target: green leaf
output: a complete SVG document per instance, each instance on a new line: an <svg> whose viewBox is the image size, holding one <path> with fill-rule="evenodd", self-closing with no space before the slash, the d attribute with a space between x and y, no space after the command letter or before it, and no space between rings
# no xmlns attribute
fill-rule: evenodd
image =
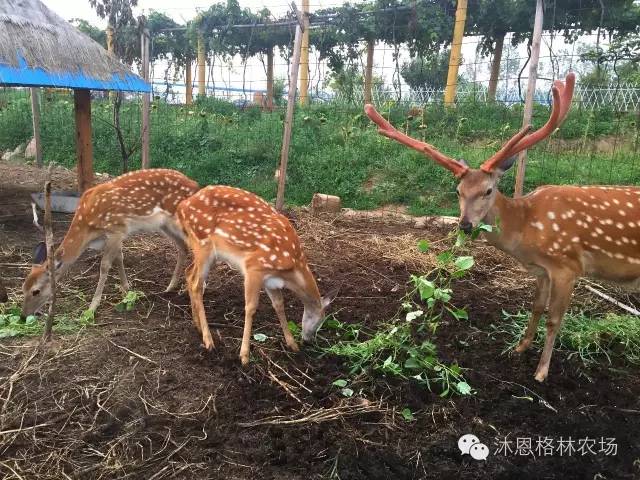
<svg viewBox="0 0 640 480"><path fill-rule="evenodd" d="M461 395L469 395L472 393L472 389L470 385L466 382L462 381L456 384L456 388Z"/></svg>
<svg viewBox="0 0 640 480"><path fill-rule="evenodd" d="M453 257L453 253L449 251L445 251L436 256L438 262L445 264L449 263L452 259Z"/></svg>
<svg viewBox="0 0 640 480"><path fill-rule="evenodd" d="M258 341L259 342L265 342L268 338L265 334L261 333L255 333L253 336L254 340Z"/></svg>
<svg viewBox="0 0 640 480"><path fill-rule="evenodd" d="M422 300L426 300L432 297L435 291L435 287L434 283L428 280L423 277L419 277L416 285L419 293Z"/></svg>
<svg viewBox="0 0 640 480"><path fill-rule="evenodd" d="M474 261L473 257L469 256L462 256L457 258L454 262L454 265L460 270L464 271L469 269L474 265Z"/></svg>
<svg viewBox="0 0 640 480"><path fill-rule="evenodd" d="M468 320L468 314L465 309L460 309L452 308L454 309L448 308L446 309L450 312L452 316L458 320Z"/></svg>
<svg viewBox="0 0 640 480"><path fill-rule="evenodd" d="M405 368L410 369L414 369L416 370L422 368L422 367L416 358L412 357L411 357L406 360L406 361L404 365Z"/></svg>
<svg viewBox="0 0 640 480"><path fill-rule="evenodd" d="M408 422L416 420L412 412L409 408L404 408L401 412L402 415L406 422L407 421Z"/></svg>
<svg viewBox="0 0 640 480"><path fill-rule="evenodd" d="M350 388L343 388L341 391L342 395L346 397L352 397L354 393L354 391Z"/></svg>
<svg viewBox="0 0 640 480"><path fill-rule="evenodd" d="M298 336L301 330L298 324L293 321L288 321L288 327L293 336Z"/></svg>
<svg viewBox="0 0 640 480"><path fill-rule="evenodd" d="M347 380L343 379L337 379L331 384L333 385L341 388L346 387L348 383Z"/></svg>
<svg viewBox="0 0 640 480"><path fill-rule="evenodd" d="M460 246L464 245L464 244L466 240L466 235L463 231L459 230L458 231L455 244L456 247L460 247Z"/></svg>
<svg viewBox="0 0 640 480"><path fill-rule="evenodd" d="M418 248L420 252L425 253L430 249L430 245L429 241L423 239L418 242Z"/></svg>

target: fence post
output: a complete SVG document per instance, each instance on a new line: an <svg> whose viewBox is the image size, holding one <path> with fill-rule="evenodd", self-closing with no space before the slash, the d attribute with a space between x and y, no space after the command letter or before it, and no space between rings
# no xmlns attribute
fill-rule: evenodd
<svg viewBox="0 0 640 480"><path fill-rule="evenodd" d="M74 89L74 111L75 115L77 170L77 179L79 192L82 193L92 186L94 177L93 172L93 158L92 137L91 114L91 97L90 90L86 89Z"/></svg>
<svg viewBox="0 0 640 480"><path fill-rule="evenodd" d="M141 168L146 169L150 167L150 93L143 93L141 136ZM149 82L149 59L150 54L149 50L150 42L150 30L145 26L142 31L141 38L142 68L143 77L145 82ZM146 21L143 16L142 22Z"/></svg>
<svg viewBox="0 0 640 480"><path fill-rule="evenodd" d="M296 96L296 89L300 64L303 29L304 22L294 3L291 4L298 17L294 42L293 59L292 58L289 87L286 116L285 115L283 138L279 170L277 195L276 200L276 209L282 210L284 206L284 195L286 183L286 178L287 166L291 135Z"/></svg>
<svg viewBox="0 0 640 480"><path fill-rule="evenodd" d="M36 150L36 165L41 168L43 166L42 149L40 130L40 114L39 93L39 89L36 87L30 87L31 101L33 133Z"/></svg>
<svg viewBox="0 0 640 480"><path fill-rule="evenodd" d="M536 9L532 39L531 55L527 90L523 118L523 126L527 126L531 123L533 106L533 102L536 84L543 24L543 0L537 0ZM527 156L527 151L523 150L518 157L514 193L514 197L522 196L523 190Z"/></svg>
<svg viewBox="0 0 640 480"><path fill-rule="evenodd" d="M192 66L191 57L187 57L186 61L185 80L186 91L185 94L185 103L188 105L192 104L193 98L192 72Z"/></svg>
<svg viewBox="0 0 640 480"><path fill-rule="evenodd" d="M455 17L455 21L448 72L444 98L445 105L450 106L454 105L455 99L458 73L461 57L461 49L464 35L467 7L467 0L458 0Z"/></svg>
<svg viewBox="0 0 640 480"><path fill-rule="evenodd" d="M367 57L365 71L364 99L364 103L368 104L372 103L372 89L373 67L373 61L375 41L376 40L370 39L367 42Z"/></svg>
<svg viewBox="0 0 640 480"><path fill-rule="evenodd" d="M308 97L309 77L309 0L302 0L302 10L303 24L302 28L303 30L301 50L300 69L300 105L307 105L309 101Z"/></svg>
<svg viewBox="0 0 640 480"><path fill-rule="evenodd" d="M202 97L206 96L206 78L205 74L206 62L205 51L204 38L203 34L199 31L197 38L197 58L198 64L197 63L198 84L198 96Z"/></svg>

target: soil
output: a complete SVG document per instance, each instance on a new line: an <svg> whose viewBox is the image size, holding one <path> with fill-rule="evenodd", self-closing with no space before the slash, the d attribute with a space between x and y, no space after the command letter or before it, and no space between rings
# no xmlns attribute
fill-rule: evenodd
<svg viewBox="0 0 640 480"><path fill-rule="evenodd" d="M319 355L311 346L296 354L286 350L275 314L264 295L254 323L254 332L267 335L266 342L252 342L252 362L243 369L238 359L243 320L242 278L223 265L212 270L205 296L206 312L218 344L212 353L204 352L191 321L188 295L162 293L170 278L176 253L162 237L129 238L125 250L125 266L134 289L144 291L147 297L131 312L117 312L113 307L120 297L113 270L95 326L76 335L56 336L51 344L39 348L34 339L5 339L0 342L0 468L4 478L36 478L343 479L640 479L640 367L603 362L588 368L567 352L555 351L548 380L541 385L532 378L540 353L533 350L519 357L505 353L506 339L490 328L501 321L502 311L515 312L529 307L533 282L512 259L479 242L471 250L477 261L471 276L454 284L455 304L469 306L469 322L443 321L434 338L441 360L460 363L476 394L465 397L442 398L411 383L382 378L358 384L353 398L344 398L331 382L345 376L346 369L337 358ZM363 323L374 329L397 313L410 273L421 273L416 253L399 254L397 246L423 239L445 239L451 227L429 224L426 230L372 220L316 219L299 210L291 214L323 293L338 285L342 288L332 308L339 321ZM42 176L11 164L0 163L0 272L13 299L20 299L20 285L29 268L30 253L41 234L32 226L28 192L39 190ZM560 440L615 438L617 455L597 453L541 456L535 450L538 437ZM86 252L62 282L61 299L84 294L87 303L96 285L99 256ZM459 452L457 438L471 432L491 448L487 461L477 461ZM517 437L532 439L535 457L496 452L505 436L516 446ZM302 312L299 302L287 295L287 317L299 321ZM70 217L55 215L56 238L61 238ZM56 177L54 189L72 185L72 173ZM400 413L408 406L416 420L407 423ZM578 289L574 304L588 301ZM589 308L607 308L591 300ZM320 336L330 340L330 333L320 330Z"/></svg>

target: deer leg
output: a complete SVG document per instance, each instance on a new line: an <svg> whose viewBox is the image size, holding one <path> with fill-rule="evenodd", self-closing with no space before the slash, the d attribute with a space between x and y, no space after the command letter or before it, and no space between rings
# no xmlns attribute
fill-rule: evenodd
<svg viewBox="0 0 640 480"><path fill-rule="evenodd" d="M550 285L551 292L550 296L549 309L546 324L546 336L544 348L535 373L535 379L540 382L546 379L556 337L561 326L564 315L570 303L572 292L575 284L576 278L574 273L570 271L551 272Z"/></svg>
<svg viewBox="0 0 640 480"><path fill-rule="evenodd" d="M174 292L179 286L180 276L184 268L188 254L188 248L183 238L170 228L162 228L163 233L173 241L178 252L177 262L169 284L164 292Z"/></svg>
<svg viewBox="0 0 640 480"><path fill-rule="evenodd" d="M202 339L204 348L210 351L215 347L215 345L209 329L203 304L204 280L208 273L208 256L195 254L194 263L187 269L186 274L187 287L190 298L192 310L192 320L196 328L202 335Z"/></svg>
<svg viewBox="0 0 640 480"><path fill-rule="evenodd" d="M250 339L252 328L252 322L258 305L260 290L262 283L262 275L258 272L248 270L245 274L245 278L244 282L245 288L245 319L243 335L240 353L240 358L242 365L247 365L249 362Z"/></svg>
<svg viewBox="0 0 640 480"><path fill-rule="evenodd" d="M532 312L524 336L515 350L517 353L521 353L527 350L535 338L537 331L539 321L544 312L547 307L549 300L549 293L550 281L548 275L545 274L537 277L536 295L533 303Z"/></svg>
<svg viewBox="0 0 640 480"><path fill-rule="evenodd" d="M266 291L272 303L272 305L278 317L284 336L287 345L292 351L298 352L299 348L288 326L284 307L284 303L282 294L282 290L266 288Z"/></svg>
<svg viewBox="0 0 640 480"><path fill-rule="evenodd" d="M116 258L119 252L121 253L123 235L113 235L108 237L107 237L103 254L100 266L100 274L97 286L91 303L89 309L95 311L99 305L107 278L114 259Z"/></svg>
<svg viewBox="0 0 640 480"><path fill-rule="evenodd" d="M130 290L130 285L127 278L126 273L123 262L123 258L122 245L120 245L120 248L117 253L115 259L117 266L120 279L121 285L122 290L126 293Z"/></svg>

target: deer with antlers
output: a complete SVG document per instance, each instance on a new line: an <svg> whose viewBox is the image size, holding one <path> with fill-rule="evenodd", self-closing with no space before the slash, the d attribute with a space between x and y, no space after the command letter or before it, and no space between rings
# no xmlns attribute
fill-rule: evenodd
<svg viewBox="0 0 640 480"><path fill-rule="evenodd" d="M245 366L249 361L250 338L253 318L257 308L260 290L264 287L271 301L280 323L287 346L297 352L299 348L288 327L284 307L282 289L289 289L300 298L304 306L302 322L302 341L310 341L323 321L325 309L335 296L335 292L328 297L322 298L302 250L298 236L287 218L279 213L263 199L250 192L227 186L208 186L189 198L181 202L176 213L194 257L193 263L186 271L186 280L191 301L193 323L202 336L203 346L208 350L214 349L214 342L209 329L203 305L203 294L206 280L212 263L216 260L221 260L244 275L245 319L240 355L241 362Z"/></svg>
<svg viewBox="0 0 640 480"><path fill-rule="evenodd" d="M498 222L500 227L484 234L488 242L519 260L527 270L535 276L537 285L531 316L523 337L515 352L523 352L529 348L535 336L540 318L548 307L545 345L535 373L535 380L543 381L547 376L554 343L564 315L568 307L576 280L582 275L620 283L640 285L640 188L620 186L543 186L523 197L509 198L501 194L497 188L500 178L514 163L516 154L547 138L563 121L569 109L575 84L575 75L569 72L564 83L556 81L552 87L553 103L551 115L545 125L531 134L530 127L523 128L478 169L471 168L462 160L453 159L438 151L430 144L418 141L399 132L370 105L365 106L366 113L379 127L379 133L421 152L452 172L459 181L457 189L461 214L459 228L468 233L481 222L494 225Z"/></svg>
<svg viewBox="0 0 640 480"><path fill-rule="evenodd" d="M55 275L63 275L87 248L103 250L98 284L89 308L95 311L99 305L109 270L115 260L118 270L122 289L127 292L129 285L123 265L122 242L128 236L137 232L159 232L173 240L178 249L178 260L167 291L175 290L179 283L179 276L184 267L188 251L181 229L173 218L176 208L181 201L198 191L198 184L177 171L166 169L147 169L127 173L108 182L92 187L83 193L70 226L62 242L55 252ZM24 298L22 312L23 316L36 313L49 300L51 293L45 243L41 242L35 249L33 266L22 287ZM38 224L34 207L34 224Z"/></svg>

